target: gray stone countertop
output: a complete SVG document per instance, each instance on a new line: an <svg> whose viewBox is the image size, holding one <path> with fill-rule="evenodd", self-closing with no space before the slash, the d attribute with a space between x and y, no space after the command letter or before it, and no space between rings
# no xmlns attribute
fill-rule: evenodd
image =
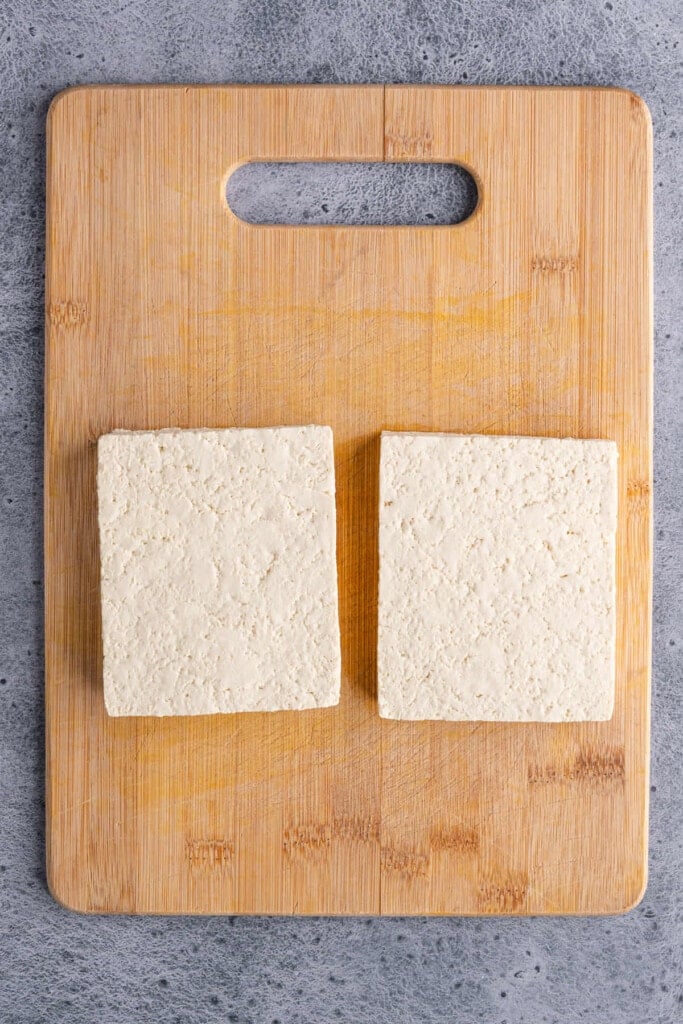
<svg viewBox="0 0 683 1024"><path fill-rule="evenodd" d="M6 0L0 11L0 552L0 1018L3 1024L226 1021L290 1024L436 1022L642 1024L683 1021L682 787L683 545L683 399L681 183L681 31L683 16L678 0L461 0L117 0ZM59 908L46 890L43 827L42 428L45 114L54 93L78 82L424 82L499 84L596 84L629 87L646 98L654 119L656 220L655 341L656 492L650 882L642 903L626 916L589 919L274 919L84 917Z"/></svg>

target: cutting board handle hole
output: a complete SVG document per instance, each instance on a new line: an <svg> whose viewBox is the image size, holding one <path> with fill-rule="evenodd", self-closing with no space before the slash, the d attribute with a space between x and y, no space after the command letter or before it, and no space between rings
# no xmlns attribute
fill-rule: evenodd
<svg viewBox="0 0 683 1024"><path fill-rule="evenodd" d="M472 215L478 203L478 191L474 177L461 165L441 163L326 162L250 162L240 166L228 178L225 197L230 210L241 220L255 225L404 226L439 226L460 224Z"/></svg>

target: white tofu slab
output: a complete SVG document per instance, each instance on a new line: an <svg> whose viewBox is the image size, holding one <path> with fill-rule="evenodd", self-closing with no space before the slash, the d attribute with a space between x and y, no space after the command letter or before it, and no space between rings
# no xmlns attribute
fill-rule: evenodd
<svg viewBox="0 0 683 1024"><path fill-rule="evenodd" d="M340 652L337 593L335 493L332 431L328 427L305 426L262 429L189 430L113 433L100 437L98 445L98 488L105 703L110 715L191 715L221 712L296 710L337 704L340 686Z"/></svg>
<svg viewBox="0 0 683 1024"><path fill-rule="evenodd" d="M607 720L613 714L615 661L615 537L617 517L617 446L612 441L383 432L380 473L378 677L380 715L387 718L509 721L513 722Z"/></svg>

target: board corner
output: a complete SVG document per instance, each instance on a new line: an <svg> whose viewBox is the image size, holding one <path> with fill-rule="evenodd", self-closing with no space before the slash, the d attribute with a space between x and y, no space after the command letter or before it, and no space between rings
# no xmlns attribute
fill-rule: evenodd
<svg viewBox="0 0 683 1024"><path fill-rule="evenodd" d="M47 866L47 888L50 895L60 908L69 912L81 915L92 915L94 911L88 900L83 898L83 893L75 893L69 888L64 877L57 872L48 857Z"/></svg>

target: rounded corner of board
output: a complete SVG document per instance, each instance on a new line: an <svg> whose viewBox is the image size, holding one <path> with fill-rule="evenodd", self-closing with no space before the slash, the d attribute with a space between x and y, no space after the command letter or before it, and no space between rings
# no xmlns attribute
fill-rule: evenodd
<svg viewBox="0 0 683 1024"><path fill-rule="evenodd" d="M89 915L93 913L93 909L87 901L81 899L81 894L77 894L71 891L65 883L64 879L55 874L54 870L48 867L47 880L47 887L51 896L61 909L69 912L84 915Z"/></svg>
<svg viewBox="0 0 683 1024"><path fill-rule="evenodd" d="M76 85L64 88L55 94L50 101L46 115L47 123L50 124L62 113L62 108L72 103L76 94L91 93L95 87L88 85Z"/></svg>

